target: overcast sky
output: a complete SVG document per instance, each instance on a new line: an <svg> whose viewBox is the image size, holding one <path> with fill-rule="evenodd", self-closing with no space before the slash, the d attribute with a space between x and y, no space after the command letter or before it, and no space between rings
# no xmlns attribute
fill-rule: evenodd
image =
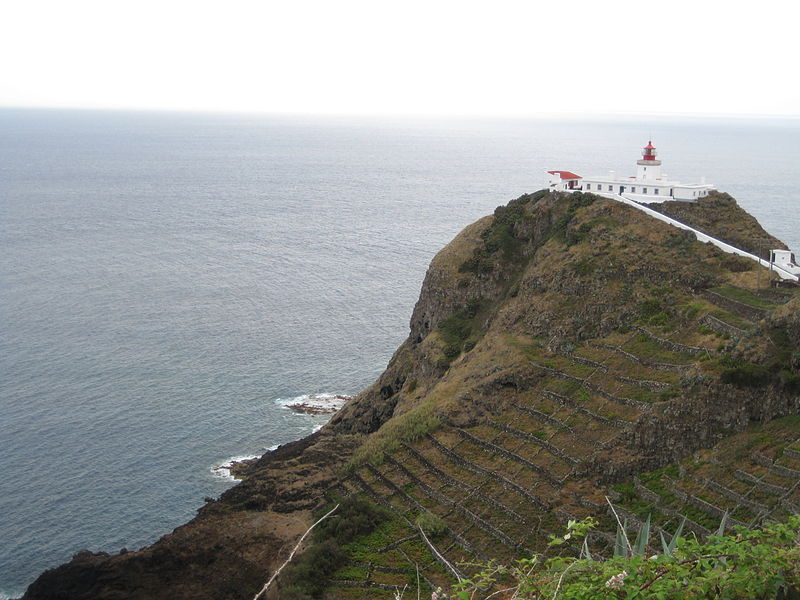
<svg viewBox="0 0 800 600"><path fill-rule="evenodd" d="M283 113L525 116L558 113L656 113L800 115L800 78L796 64L798 27L793 3L772 1L746 2L708 0L504 1L470 1L240 0L209 2L203 0L10 0L4 4L0 26L0 106L33 106L251 111Z"/></svg>

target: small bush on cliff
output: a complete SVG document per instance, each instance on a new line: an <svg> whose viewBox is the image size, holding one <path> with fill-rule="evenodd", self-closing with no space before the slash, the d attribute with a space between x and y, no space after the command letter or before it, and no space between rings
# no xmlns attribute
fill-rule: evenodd
<svg viewBox="0 0 800 600"><path fill-rule="evenodd" d="M372 532L382 523L392 518L391 514L385 509L361 497L351 496L341 501L336 513L322 523L314 530L313 543L294 564L289 566L280 576L281 592L280 597L284 600L315 600L321 598L332 575L348 562L349 553L345 547L358 538ZM325 513L330 507L319 511L318 517Z"/></svg>
<svg viewBox="0 0 800 600"><path fill-rule="evenodd" d="M575 230L570 230L569 226L578 209L593 204L599 197L594 195L580 192L576 192L569 195L567 208L565 214L552 226L546 239L554 238L568 245L573 245L583 240L588 233L589 229L585 228L579 228Z"/></svg>
<svg viewBox="0 0 800 600"><path fill-rule="evenodd" d="M719 361L720 365L725 368L720 377L722 382L734 385L738 387L753 388L758 388L763 387L769 384L773 378L772 375L766 367L756 364L747 362L725 355Z"/></svg>
<svg viewBox="0 0 800 600"><path fill-rule="evenodd" d="M415 524L421 528L429 538L435 539L445 533L447 527L440 517L428 511L424 511L415 519Z"/></svg>
<svg viewBox="0 0 800 600"><path fill-rule="evenodd" d="M639 304L638 309L639 314L643 323L651 325L662 326L668 324L672 318L671 314L665 308L660 300L655 298L651 298Z"/></svg>
<svg viewBox="0 0 800 600"><path fill-rule="evenodd" d="M366 440L355 452L347 468L352 469L367 463L378 465L383 463L386 453L391 453L399 449L401 442L415 442L436 429L441 425L441 421L434 411L434 405L431 401L420 405L401 415L393 417L388 421L376 432L369 436Z"/></svg>
<svg viewBox="0 0 800 600"><path fill-rule="evenodd" d="M495 209L493 222L480 234L483 242L473 251L473 255L460 266L459 271L480 274L485 274L493 271L499 260L508 261L518 261L521 257L522 241L515 236L515 228L518 222L525 217L525 206L539 200L549 193L545 190L531 194L527 194L509 202L506 206L499 206Z"/></svg>
<svg viewBox="0 0 800 600"><path fill-rule="evenodd" d="M476 322L476 318L483 307L483 302L479 299L471 299L464 308L448 318L441 321L438 325L438 329L445 344L443 350L446 366L462 352L471 350L480 338L482 331Z"/></svg>

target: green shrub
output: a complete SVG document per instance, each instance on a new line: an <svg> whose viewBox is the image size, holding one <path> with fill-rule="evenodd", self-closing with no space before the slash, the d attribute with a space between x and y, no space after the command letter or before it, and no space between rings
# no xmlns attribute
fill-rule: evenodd
<svg viewBox="0 0 800 600"><path fill-rule="evenodd" d="M363 498L356 496L351 496L341 501L338 510L315 528L312 534L313 543L295 562L287 567L280 576L281 598L285 600L317 600L321 598L333 574L347 563L349 554L345 546L360 537L371 533L380 524L392 518L389 511ZM331 508L327 507L314 516L318 518Z"/></svg>
<svg viewBox="0 0 800 600"><path fill-rule="evenodd" d="M544 559L538 556L522 559L507 567L491 560L478 574L455 585L449 597L468 600L479 592L484 599L504 591L521 600L532 600L556 598L560 600L629 599L681 600L691 598L726 600L794 600L800 597L800 553L796 540L800 516L794 515L785 523L768 523L761 529L753 530L737 527L731 535L711 535L704 542L682 534L682 524L669 541L661 534L659 554L647 550L647 533L642 530L640 543L630 541L636 551L622 553L606 560L591 557L585 540L587 531L596 524L589 520L569 522L567 536L552 539L551 546L568 540L577 547L583 546L579 557L567 556Z"/></svg>
<svg viewBox="0 0 800 600"><path fill-rule="evenodd" d="M587 228L582 231L580 227L573 231L568 228L576 212L581 208L593 204L599 197L594 195L580 192L570 194L566 211L549 230L547 239L553 238L568 245L572 245L582 240L588 232Z"/></svg>
<svg viewBox="0 0 800 600"><path fill-rule="evenodd" d="M722 382L745 388L758 388L766 386L772 381L773 377L771 373L765 366L743 361L727 355L719 360L720 365L725 368L720 377Z"/></svg>
<svg viewBox="0 0 800 600"><path fill-rule="evenodd" d="M463 351L468 351L472 349L480 338L483 332L476 322L479 314L484 305L483 299L475 298L470 300L464 308L439 323L437 327L444 343L443 353L447 366Z"/></svg>
<svg viewBox="0 0 800 600"><path fill-rule="evenodd" d="M800 393L800 373L793 373L790 371L785 369L780 371L779 375L782 386L790 393L796 394Z"/></svg>
<svg viewBox="0 0 800 600"><path fill-rule="evenodd" d="M683 308L683 314L686 318L690 320L695 318L704 308L702 305L694 303L688 303Z"/></svg>
<svg viewBox="0 0 800 600"><path fill-rule="evenodd" d="M415 524L421 528L429 538L434 538L439 537L445 533L447 529L447 527L440 517L428 511L424 511L415 519Z"/></svg>
<svg viewBox="0 0 800 600"><path fill-rule="evenodd" d="M662 306L660 301L654 298L652 298L643 302L638 305L638 310L641 317L645 319L649 318L661 312L662 310Z"/></svg>
<svg viewBox="0 0 800 600"><path fill-rule="evenodd" d="M368 462L374 465L382 464L386 453L391 453L398 449L401 441L410 442L415 442L436 429L441 425L440 419L434 412L434 406L432 402L421 404L404 414L393 417L367 439L355 452L347 468L352 469Z"/></svg>
<svg viewBox="0 0 800 600"><path fill-rule="evenodd" d="M589 259L572 262L569 266L571 270L580 275L587 275L592 273L597 270L597 267L593 260Z"/></svg>
<svg viewBox="0 0 800 600"><path fill-rule="evenodd" d="M549 192L544 190L532 195L524 195L510 202L504 206L499 206L495 209L493 221L481 234L482 244L473 250L473 255L458 268L461 273L468 272L478 274L485 274L493 271L500 261L517 261L521 259L522 240L516 237L515 228L518 222L524 218L526 205L539 200Z"/></svg>
<svg viewBox="0 0 800 600"><path fill-rule="evenodd" d="M662 302L654 297L639 304L637 308L641 319L644 323L652 325L661 326L666 325L671 322L672 316L663 306Z"/></svg>

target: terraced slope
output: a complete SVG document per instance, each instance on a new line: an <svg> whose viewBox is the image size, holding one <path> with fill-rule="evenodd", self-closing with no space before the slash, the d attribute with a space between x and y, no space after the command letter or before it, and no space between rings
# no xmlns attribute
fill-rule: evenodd
<svg viewBox="0 0 800 600"><path fill-rule="evenodd" d="M536 250L551 259L548 264L529 263L526 274L506 276L507 294L494 314L484 305L454 313L466 342L455 359L443 360L454 341L447 338L454 316L436 320L435 308L417 307L429 320L415 344L428 364L416 365L401 375L390 366L380 388L386 402L397 395L396 415L413 394L422 401L405 412L408 421L426 408L425 400L434 396L441 422L413 441L388 439L357 456L345 484L347 493L361 493L394 508L410 544L422 540L412 527L421 514L434 513L447 527L433 542L437 551L464 576L473 562L547 552L548 535L562 533L566 520L594 515L603 525L592 539L593 551L606 553L616 526L607 499L633 524L652 513L655 529L669 534L686 517L686 529L702 536L717 528L727 510L729 525L756 525L766 519L782 518L797 506L794 483L753 479L793 474L775 455L800 436L796 418L771 419L798 412L797 388L785 383L793 376L789 355L797 349L771 331L764 317L795 297L791 290L767 289L767 275L698 244L688 244L669 230L655 243L668 248L670 275L652 263L644 265L651 277L619 277L630 265L618 254L617 272L603 278L603 297L587 297L586 291L601 288L593 276L611 266L613 253L594 243L590 249L569 240L569 226L562 241L551 238ZM430 557L422 571L428 582L439 585L452 574L429 548ZM482 295L503 281L502 259L480 283ZM519 325L536 303L536 319L548 318L548 327ZM430 279L449 281L454 275L434 262ZM755 472L751 456L732 449L760 443ZM441 370L432 386L419 394L423 373ZM604 207L603 216L588 219L608 226L618 209ZM454 306L438 288L430 291L440 306ZM701 458L685 458L710 446L715 449ZM657 254L653 247L638 248L638 255ZM462 307L476 301L462 293ZM394 360L398 362L409 348L401 348ZM532 286L535 296L522 296ZM585 222L572 227L585 231ZM553 286L562 292L551 296Z"/></svg>
<svg viewBox="0 0 800 600"><path fill-rule="evenodd" d="M524 386L498 375L496 393L482 400L498 407L468 428L447 423L413 443L403 442L377 465L367 463L354 469L344 483L346 493L362 493L391 509L404 524L401 536L409 546L423 542L413 523L421 513L432 512L446 524L447 531L435 539L435 548L464 575L470 575L467 564L492 558L507 561L522 555L547 552L548 536L562 532L567 520L594 515L602 525L592 539L592 551L607 554L615 526L606 497L612 500L617 512L633 525L651 515L654 529L669 535L685 517L685 530L702 536L716 530L726 511L729 524L753 526L797 511L800 494L800 436L800 420L796 417L779 419L728 438L711 451L612 483L618 477L612 469L624 469L628 460L637 469L641 457L624 455L624 447L637 433L637 421L680 393L682 379L696 366L696 357L713 362L720 337L697 331L707 314L700 310L681 332L673 331L668 339L642 326L568 349L551 351L542 340L510 341L530 367L530 378ZM418 566L425 581L444 586L449 574L430 550L425 561L407 560L406 574L412 575ZM365 573L362 582L382 582L388 599L393 585L373 573ZM372 556L374 563L389 567L378 556ZM408 578L395 584L414 586ZM608 473L609 454L615 458Z"/></svg>
<svg viewBox="0 0 800 600"><path fill-rule="evenodd" d="M245 481L202 509L194 521L149 549L121 557L85 556L41 577L25 598L54 598L50 590L73 589L68 598L113 598L130 587L131 574L153 569L151 555L170 547L188 571L203 572L208 598L251 598L300 534L284 523L312 523L312 510L355 495L387 508L392 517L345 548L348 561L326 577L326 598L392 598L396 589L431 591L475 570L474 562L549 552L548 536L563 533L566 520L594 515L602 524L591 539L592 551L606 553L616 526L608 501L632 523L651 514L656 528L670 533L685 516L688 530L703 536L728 512L731 524L756 524L797 511L800 464L800 300L795 289L772 288L768 274L751 261L728 255L622 204L588 195L539 193L523 196L464 230L431 264L411 320L410 334L377 382L350 402L315 436L270 453L247 468ZM692 207L694 217L712 221L719 238L728 233L770 239L734 202L719 215L703 215L714 206ZM197 598L197 581L173 569L168 579L140 584L130 598ZM274 598L296 598L288 578L280 579ZM213 550L201 555L194 547L208 548L209 529L233 532L214 538ZM202 567L219 556L219 573Z"/></svg>

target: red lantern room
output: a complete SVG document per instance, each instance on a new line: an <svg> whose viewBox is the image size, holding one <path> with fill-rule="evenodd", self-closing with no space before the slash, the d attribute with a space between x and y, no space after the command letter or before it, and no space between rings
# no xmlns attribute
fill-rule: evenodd
<svg viewBox="0 0 800 600"><path fill-rule="evenodd" d="M656 148L652 145L652 141L649 141L647 146L644 147L643 152L642 160L649 161L656 161L656 151L655 153Z"/></svg>

